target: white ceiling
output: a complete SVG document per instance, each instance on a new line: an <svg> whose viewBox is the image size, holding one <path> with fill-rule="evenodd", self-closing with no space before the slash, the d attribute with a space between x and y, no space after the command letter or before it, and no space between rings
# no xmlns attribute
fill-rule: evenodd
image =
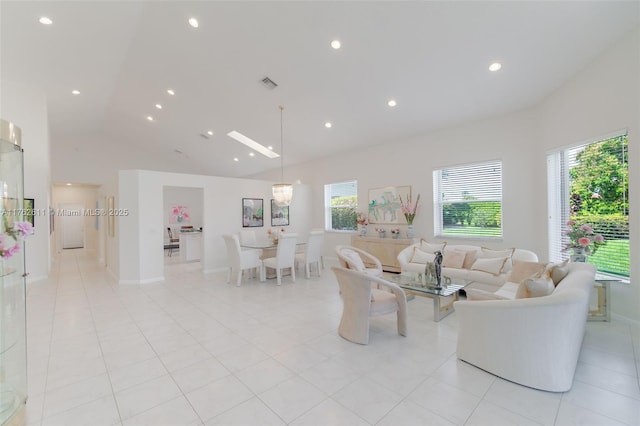
<svg viewBox="0 0 640 426"><path fill-rule="evenodd" d="M0 1L1 78L7 81L24 81L41 87L47 95L51 135L54 182L101 183L110 168L141 168L225 176L245 176L280 167L280 160L258 155L249 158L247 148L225 135L234 129L280 151L279 105L284 105L284 165L411 137L437 129L531 107L549 95L618 39L640 23L639 1L501 2L348 2L88 1ZM267 75L280 86L269 91L258 82ZM503 70L493 74L486 69L494 59L503 63ZM332 39L340 39L343 47L337 51L329 47ZM194 15L201 25L193 30L186 21ZM37 19L46 14L54 25L42 26ZM216 133L207 141L199 135L210 128ZM392 97L399 105L392 109L385 104ZM166 88L175 89L176 97L167 96ZM81 96L71 96L71 89L81 90ZM154 115L156 122L146 121L146 115ZM326 120L333 123L331 130L324 127Z"/></svg>

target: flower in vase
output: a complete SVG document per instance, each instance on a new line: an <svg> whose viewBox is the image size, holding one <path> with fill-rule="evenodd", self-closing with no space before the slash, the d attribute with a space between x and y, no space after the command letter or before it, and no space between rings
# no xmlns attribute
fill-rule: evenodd
<svg viewBox="0 0 640 426"><path fill-rule="evenodd" d="M402 196L399 197L400 200L401 210L407 222L407 224L412 225L416 215L419 202L420 198L420 194L419 193L416 200L413 204L411 195L408 195L406 201L403 201Z"/></svg>
<svg viewBox="0 0 640 426"><path fill-rule="evenodd" d="M606 243L604 236L600 234L595 233L591 225L587 224L579 224L575 221L571 220L566 223L567 227L566 234L570 241L565 247L565 250L574 249L583 249L587 255L595 254L598 248Z"/></svg>

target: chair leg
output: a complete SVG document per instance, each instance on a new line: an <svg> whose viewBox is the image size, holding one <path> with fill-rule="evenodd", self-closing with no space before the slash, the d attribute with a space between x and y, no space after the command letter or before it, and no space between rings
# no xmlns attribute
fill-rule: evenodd
<svg viewBox="0 0 640 426"><path fill-rule="evenodd" d="M233 268L229 267L227 273L227 284L229 284L231 279L232 273L232 269Z"/></svg>
<svg viewBox="0 0 640 426"><path fill-rule="evenodd" d="M305 266L306 278L309 279L310 279L310 264L308 263L307 262Z"/></svg>
<svg viewBox="0 0 640 426"><path fill-rule="evenodd" d="M239 286L241 285L241 281L243 273L243 270L241 269L237 272L237 276L236 285Z"/></svg>
<svg viewBox="0 0 640 426"><path fill-rule="evenodd" d="M292 282L295 282L295 267L294 269L292 266L291 271Z"/></svg>
<svg viewBox="0 0 640 426"><path fill-rule="evenodd" d="M266 274L264 265L259 267L260 278L260 282L264 282L266 280L265 276Z"/></svg>
<svg viewBox="0 0 640 426"><path fill-rule="evenodd" d="M280 268L276 268L276 271L277 285L281 285L281 270Z"/></svg>

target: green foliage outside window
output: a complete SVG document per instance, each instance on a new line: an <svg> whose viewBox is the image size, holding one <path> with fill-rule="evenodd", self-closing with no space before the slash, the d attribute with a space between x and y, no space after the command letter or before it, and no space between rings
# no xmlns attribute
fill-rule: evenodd
<svg viewBox="0 0 640 426"><path fill-rule="evenodd" d="M357 230L357 196L344 196L340 197L335 197L331 199L331 219L332 229L337 230Z"/></svg>

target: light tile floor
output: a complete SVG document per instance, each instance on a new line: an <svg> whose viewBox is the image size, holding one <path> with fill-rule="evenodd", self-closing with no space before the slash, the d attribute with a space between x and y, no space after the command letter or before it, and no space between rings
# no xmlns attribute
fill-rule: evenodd
<svg viewBox="0 0 640 426"><path fill-rule="evenodd" d="M589 323L572 390L564 394L538 391L505 381L455 359L457 317L453 314L438 323L433 322L431 300L418 297L409 302L409 337L398 336L394 316L373 319L369 346L354 345L336 334L342 307L334 275L326 268L321 278L304 279L302 273L295 284L287 276L280 287L270 280L265 283L245 279L241 287L225 284L225 273L201 274L197 264L180 264L172 259L166 266L166 282L146 285L120 285L84 250L69 250L59 255L50 279L28 285L28 343L29 399L27 405L27 424L56 425L284 425L554 425L640 425L640 389L638 385L640 330L622 323Z"/></svg>

